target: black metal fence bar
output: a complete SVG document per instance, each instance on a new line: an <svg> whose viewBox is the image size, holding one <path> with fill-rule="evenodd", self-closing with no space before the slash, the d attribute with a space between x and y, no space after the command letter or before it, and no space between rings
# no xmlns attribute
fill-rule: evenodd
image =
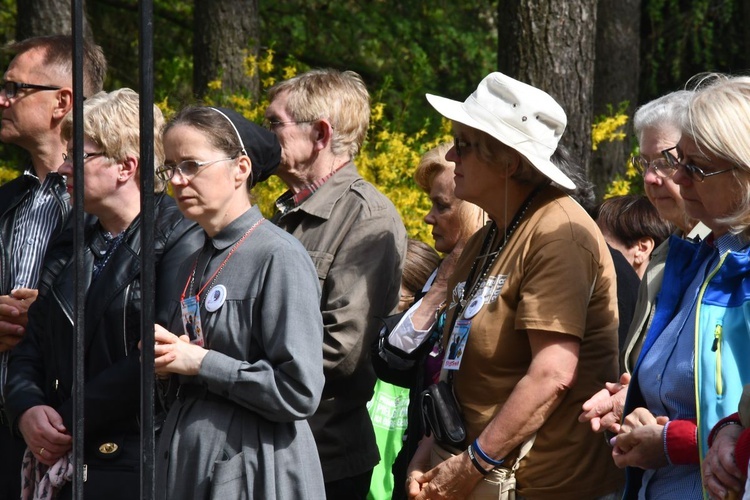
<svg viewBox="0 0 750 500"><path fill-rule="evenodd" d="M141 335L142 342L141 365L141 499L149 500L154 497L154 458L155 450L154 419L154 321L155 288L154 253L154 120L153 112L154 92L153 53L153 0L141 0L139 9L140 23L139 49L140 73L140 154L141 186L141 278L142 282Z"/></svg>
<svg viewBox="0 0 750 500"><path fill-rule="evenodd" d="M84 183L83 160L83 27L83 0L72 0L71 8L72 14L72 34L74 39L73 70L73 111L74 189L74 202L73 206L74 228L75 289L74 316L75 344L73 404L73 461L74 465L73 486L73 500L83 500L84 470L84 335L85 284L83 268L84 260L84 236L83 187Z"/></svg>

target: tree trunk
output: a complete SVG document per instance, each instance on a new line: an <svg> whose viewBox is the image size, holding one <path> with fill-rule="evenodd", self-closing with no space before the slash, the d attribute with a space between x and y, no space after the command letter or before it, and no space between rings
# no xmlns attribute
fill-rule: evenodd
<svg viewBox="0 0 750 500"><path fill-rule="evenodd" d="M57 34L70 34L72 30L71 0L17 0L16 35L14 40L19 41L30 37ZM87 37L91 37L91 29L84 15L84 32ZM85 14L85 1L84 4L84 12Z"/></svg>
<svg viewBox="0 0 750 500"><path fill-rule="evenodd" d="M610 114L610 109L618 110L622 102L628 102L625 112L631 118L625 128L626 140L601 143L597 151L593 153L590 178L595 185L597 196L600 200L609 182L618 174L624 174L633 139L632 116L638 104L638 98L640 67L640 36L641 0L600 0L597 17L596 54L594 88L594 116Z"/></svg>
<svg viewBox="0 0 750 500"><path fill-rule="evenodd" d="M220 79L223 92L235 93L242 92L257 98L259 90L257 72L250 76L245 63L248 56L258 56L259 36L258 0L195 0L194 17L194 91L198 97L204 96L209 89L209 83Z"/></svg>
<svg viewBox="0 0 750 500"><path fill-rule="evenodd" d="M499 0L498 9L499 26L498 33L498 64L500 71L548 92L563 106L568 118L568 125L561 141L588 172L591 153L591 126L593 115L594 46L595 42L596 0Z"/></svg>

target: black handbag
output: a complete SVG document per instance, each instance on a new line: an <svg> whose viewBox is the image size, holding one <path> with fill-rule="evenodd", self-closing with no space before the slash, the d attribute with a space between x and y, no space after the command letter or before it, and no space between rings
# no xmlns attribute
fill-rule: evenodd
<svg viewBox="0 0 750 500"><path fill-rule="evenodd" d="M460 449L464 447L466 432L457 400L450 385L444 381L433 384L421 393L420 404L422 411L422 420L427 437L432 433L439 444Z"/></svg>

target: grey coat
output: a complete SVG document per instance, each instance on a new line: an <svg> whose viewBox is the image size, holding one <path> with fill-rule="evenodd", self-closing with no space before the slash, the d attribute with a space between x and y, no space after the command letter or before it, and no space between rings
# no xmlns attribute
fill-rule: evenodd
<svg viewBox="0 0 750 500"><path fill-rule="evenodd" d="M201 322L209 351L203 360L198 376L171 378L172 390L178 382L181 386L168 414L160 439L156 461L156 498L185 499L320 499L325 497L322 474L313 437L306 420L317 408L323 386L322 342L323 334L315 269L303 247L291 236L264 220L235 251L220 272L201 295ZM192 295L213 275L235 244L262 215L254 206L212 239L207 239L203 249L187 260L180 273L180 283L185 284L196 266L195 285L187 292ZM227 287L226 300L214 313L206 310L204 298L218 283ZM168 329L179 335L183 334L179 305L175 299L173 318ZM205 272L201 272L207 255L211 255Z"/></svg>

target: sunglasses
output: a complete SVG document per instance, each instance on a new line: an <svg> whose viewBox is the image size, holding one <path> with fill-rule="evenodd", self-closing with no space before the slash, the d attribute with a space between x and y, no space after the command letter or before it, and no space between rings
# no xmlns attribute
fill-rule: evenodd
<svg viewBox="0 0 750 500"><path fill-rule="evenodd" d="M2 85L2 89L9 100L15 97L20 89L27 89L47 91L58 90L62 87L52 86L38 85L34 84L22 83L10 81L4 81Z"/></svg>

